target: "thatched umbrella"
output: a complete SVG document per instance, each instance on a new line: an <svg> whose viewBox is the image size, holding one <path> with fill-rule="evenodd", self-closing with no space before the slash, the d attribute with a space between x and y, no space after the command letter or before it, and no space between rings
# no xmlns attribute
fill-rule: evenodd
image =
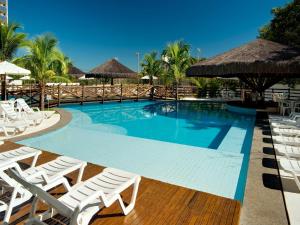
<svg viewBox="0 0 300 225"><path fill-rule="evenodd" d="M81 70L78 68L72 65L70 65L68 70L68 74L73 77L78 79L84 77L86 73Z"/></svg>
<svg viewBox="0 0 300 225"><path fill-rule="evenodd" d="M270 41L261 39L258 39L247 44L211 58L197 63L189 68L186 73L188 77L238 77L242 81L250 88L254 91L259 93L262 97L264 91L268 88L277 83L285 78L293 78L300 77L300 50L298 49Z"/></svg>
<svg viewBox="0 0 300 225"><path fill-rule="evenodd" d="M118 78L137 78L137 73L127 67L119 62L115 59L112 59L97 67L93 69L87 74L86 73L86 78L107 78L111 79L111 83L113 86L113 79Z"/></svg>

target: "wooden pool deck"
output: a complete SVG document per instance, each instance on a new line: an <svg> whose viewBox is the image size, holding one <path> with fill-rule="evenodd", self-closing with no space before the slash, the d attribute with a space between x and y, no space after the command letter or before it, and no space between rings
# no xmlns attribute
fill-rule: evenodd
<svg viewBox="0 0 300 225"><path fill-rule="evenodd" d="M235 225L239 224L241 204L237 201L198 191L193 190L147 178L142 177L136 204L134 210L127 216L122 215L119 207L116 203L111 207L102 210L95 216L90 224L95 225L174 225L193 225L197 224L202 225L210 225L214 224L219 225ZM30 209L30 203L22 206L16 210L11 218L10 224L15 225L23 224L27 217ZM92 164L88 164L84 173L83 180L87 179L101 171L104 167ZM38 160L38 165L54 159L58 155L44 151ZM0 147L0 152L6 151L20 146L12 142L7 142ZM57 197L65 191L60 187L51 191ZM72 172L68 178L73 182L77 174ZM123 197L128 200L131 192L124 192ZM25 165L29 162L25 160Z"/></svg>

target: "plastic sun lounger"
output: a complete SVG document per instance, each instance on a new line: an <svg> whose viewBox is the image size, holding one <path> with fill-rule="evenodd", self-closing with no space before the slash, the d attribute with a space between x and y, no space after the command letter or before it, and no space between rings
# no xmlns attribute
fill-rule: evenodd
<svg viewBox="0 0 300 225"><path fill-rule="evenodd" d="M273 136L272 138L274 142L282 144L291 145L296 146L294 145L299 146L300 144L300 138L296 137L292 137L280 136Z"/></svg>
<svg viewBox="0 0 300 225"><path fill-rule="evenodd" d="M278 122L282 121L287 122L292 122L296 120L298 118L300 118L300 113L294 112L292 112L288 117L286 116L270 115L269 116L269 120L272 122Z"/></svg>
<svg viewBox="0 0 300 225"><path fill-rule="evenodd" d="M0 103L0 108L1 108L3 113L4 113L5 118L9 121L21 121L26 122L29 126L30 124L30 122L34 124L35 125L39 124L37 123L40 118L34 115L23 115L25 114L21 112L17 113L14 109L14 107L7 103Z"/></svg>
<svg viewBox="0 0 300 225"><path fill-rule="evenodd" d="M300 116L297 112L297 115L292 119L273 120L269 119L270 124L272 128L288 128L286 129L292 128L296 129L300 127Z"/></svg>
<svg viewBox="0 0 300 225"><path fill-rule="evenodd" d="M41 151L30 147L23 146L18 148L4 152L0 153L0 170L8 164L30 158L33 158L31 165L31 167L34 167L40 154L42 153Z"/></svg>
<svg viewBox="0 0 300 225"><path fill-rule="evenodd" d="M296 159L285 158L281 158L279 161L282 168L284 170L292 175L299 190L300 190L300 181L298 177L299 175L300 177L300 161Z"/></svg>
<svg viewBox="0 0 300 225"><path fill-rule="evenodd" d="M42 123L42 122L45 117L44 113L41 111L40 111L38 107L34 107L32 108L26 103L24 99L20 98L15 101L17 105L17 109L21 112L25 112L28 117L28 115L31 116L36 117L40 122L38 123ZM37 111L34 111L35 110Z"/></svg>
<svg viewBox="0 0 300 225"><path fill-rule="evenodd" d="M29 219L26 225L33 224L58 224L57 221L53 223L56 216L61 216L70 221L69 225L87 225L95 214L102 208L111 206L114 202L118 201L123 212L126 216L134 207L138 191L139 183L142 178L138 175L111 168L106 168L99 174L73 187L72 190L57 199L52 196L40 188L26 181L15 172L11 170L9 174L13 178L36 197L33 202ZM125 206L121 196L121 193L133 185L133 190L131 200L128 206ZM50 209L37 217L35 216L38 199L40 199L48 205Z"/></svg>
<svg viewBox="0 0 300 225"><path fill-rule="evenodd" d="M6 137L10 136L9 133L9 131L13 130L12 135L13 136L18 132L23 132L27 129L28 125L25 121L3 121L1 122L0 123L0 130L1 132L2 130Z"/></svg>
<svg viewBox="0 0 300 225"><path fill-rule="evenodd" d="M31 108L25 101L24 99L20 98L16 100L15 101L17 106L17 110L20 112L24 112L26 119L28 116L29 120L34 120L35 122L35 124L39 124L43 122L43 120L45 117L45 115L40 111L38 107ZM35 110L37 111L34 111Z"/></svg>
<svg viewBox="0 0 300 225"><path fill-rule="evenodd" d="M9 176L7 174L7 170L14 168L23 178L40 187L45 191L49 190L59 185L63 185L66 190L70 192L71 188L65 176L74 171L79 170L79 173L77 179L78 184L81 180L86 163L82 161L65 156L61 156L56 159L36 167L32 167L26 170L22 171L20 167L17 163L11 163L7 164L1 168L0 173L1 180L2 194L0 204L0 212L5 212L3 222L8 224L13 208L30 200L33 194L23 188L19 186L17 182Z"/></svg>
<svg viewBox="0 0 300 225"><path fill-rule="evenodd" d="M17 107L19 111L23 111L29 114L34 114L38 116L36 117L40 117L41 120L45 119L48 119L55 114L55 111L39 111L41 110L37 107L31 107L27 104L25 100L21 98L20 98L16 100L17 104ZM43 121L39 122L41 123ZM35 110L37 111L34 111Z"/></svg>
<svg viewBox="0 0 300 225"><path fill-rule="evenodd" d="M272 130L275 134L279 135L290 136L300 136L300 129L284 128L273 128Z"/></svg>
<svg viewBox="0 0 300 225"><path fill-rule="evenodd" d="M277 153L281 155L284 155L288 157L296 158L300 158L300 147L296 146L293 146L281 144L274 144L274 148Z"/></svg>

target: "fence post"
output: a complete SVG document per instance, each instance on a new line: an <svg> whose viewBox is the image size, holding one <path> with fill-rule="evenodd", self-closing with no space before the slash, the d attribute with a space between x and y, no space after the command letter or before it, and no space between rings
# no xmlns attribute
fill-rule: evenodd
<svg viewBox="0 0 300 225"><path fill-rule="evenodd" d="M176 102L178 99L178 83L176 81L176 87L175 85L176 91L176 97L175 95L176 98Z"/></svg>
<svg viewBox="0 0 300 225"><path fill-rule="evenodd" d="M290 99L290 88L288 88L288 99Z"/></svg>
<svg viewBox="0 0 300 225"><path fill-rule="evenodd" d="M121 87L120 94L120 102L122 102L123 90L123 86L121 82L121 86L119 87Z"/></svg>
<svg viewBox="0 0 300 225"><path fill-rule="evenodd" d="M139 92L138 94L139 90L139 82L137 85L137 97L136 101L140 100L139 99Z"/></svg>
<svg viewBox="0 0 300 225"><path fill-rule="evenodd" d="M167 98L167 86L165 86L165 101Z"/></svg>
<svg viewBox="0 0 300 225"><path fill-rule="evenodd" d="M83 105L85 95L84 91L85 93L84 83L82 86L82 94L81 103L79 104Z"/></svg>
<svg viewBox="0 0 300 225"><path fill-rule="evenodd" d="M102 102L101 102L103 105L104 101L104 96L105 86L103 82L102 87Z"/></svg>
<svg viewBox="0 0 300 225"><path fill-rule="evenodd" d="M155 87L152 85L150 93L150 99L153 100L154 98Z"/></svg>
<svg viewBox="0 0 300 225"><path fill-rule="evenodd" d="M58 90L58 104L56 105L60 106L61 90L60 92L60 84L57 86Z"/></svg>

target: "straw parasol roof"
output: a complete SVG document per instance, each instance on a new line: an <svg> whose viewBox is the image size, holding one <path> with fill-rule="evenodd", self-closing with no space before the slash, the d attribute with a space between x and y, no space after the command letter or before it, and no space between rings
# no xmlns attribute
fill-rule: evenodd
<svg viewBox="0 0 300 225"><path fill-rule="evenodd" d="M206 60L197 63L189 68L186 73L189 77L195 76L202 77L238 77L240 78L244 76L265 77L275 77L275 76L283 78L290 77L300 77L300 50L274 42L262 39L256 39L256 40L237 48L235 48L229 51Z"/></svg>
<svg viewBox="0 0 300 225"><path fill-rule="evenodd" d="M111 59L103 64L91 70L86 76L88 78L92 77L99 78L112 78L110 79L119 78L137 78L137 73L127 67L119 62L115 59Z"/></svg>
<svg viewBox="0 0 300 225"><path fill-rule="evenodd" d="M68 73L69 75L74 77L78 79L82 77L84 77L85 73L83 71L76 67L72 65L70 65L68 71Z"/></svg>

